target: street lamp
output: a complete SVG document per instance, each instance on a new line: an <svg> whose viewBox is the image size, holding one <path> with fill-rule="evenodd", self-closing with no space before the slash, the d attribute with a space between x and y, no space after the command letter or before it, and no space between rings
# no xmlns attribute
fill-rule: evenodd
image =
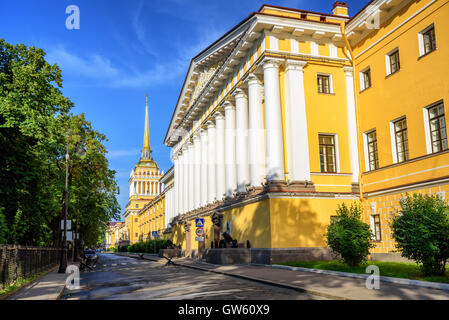
<svg viewBox="0 0 449 320"><path fill-rule="evenodd" d="M66 154L65 156L66 160L65 175L66 173L65 180L65 192L64 215L64 231L63 236L61 256L59 269L57 273L65 273L67 266L67 226L68 204L68 174L69 168L68 163L70 158L69 153L69 138L66 147ZM84 156L86 152L85 149L78 145L77 151L77 155Z"/></svg>

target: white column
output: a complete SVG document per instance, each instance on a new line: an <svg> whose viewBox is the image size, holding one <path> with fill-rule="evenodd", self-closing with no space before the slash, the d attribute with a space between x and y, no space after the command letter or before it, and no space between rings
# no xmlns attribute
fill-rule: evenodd
<svg viewBox="0 0 449 320"><path fill-rule="evenodd" d="M194 173L195 177L194 178L194 208L196 209L200 207L201 201L201 191L200 187L201 183L201 149L200 136L198 132L193 138L194 144L194 151L195 155L194 168L195 166Z"/></svg>
<svg viewBox="0 0 449 320"><path fill-rule="evenodd" d="M263 123L262 100L262 85L257 76L251 73L248 77L249 112L249 153L250 175L250 183L252 186L259 187L264 183L265 158L264 153L264 132Z"/></svg>
<svg viewBox="0 0 449 320"><path fill-rule="evenodd" d="M216 152L216 129L215 124L211 121L207 122L207 127L208 135L207 133L208 141L208 203L213 203L216 198L216 158L215 160Z"/></svg>
<svg viewBox="0 0 449 320"><path fill-rule="evenodd" d="M249 168L248 157L249 159L248 148L248 98L245 92L241 89L236 89L235 94L236 116L236 153L237 175L237 192L246 192L246 187L249 183Z"/></svg>
<svg viewBox="0 0 449 320"><path fill-rule="evenodd" d="M236 113L235 106L228 101L224 103L225 115L225 160L226 184L226 188L225 192L227 197L231 197L237 186L236 157L235 150L235 135L236 119L235 115Z"/></svg>
<svg viewBox="0 0 449 320"><path fill-rule="evenodd" d="M283 180L284 176L283 142L282 129L282 124L280 98L279 71L279 65L282 60L273 58L271 59L266 59L263 64L264 75L265 113L265 132L266 154L266 168L267 180Z"/></svg>
<svg viewBox="0 0 449 320"><path fill-rule="evenodd" d="M188 210L190 211L194 209L194 155L194 147L192 142L189 142L188 145L189 150L188 152L189 156L188 171L189 169L188 178Z"/></svg>
<svg viewBox="0 0 449 320"><path fill-rule="evenodd" d="M304 89L303 68L307 62L291 60L287 60L285 71L285 99L287 146L288 165L289 173L289 179L295 181L310 181L310 163L309 154L308 133L307 120Z"/></svg>
<svg viewBox="0 0 449 320"><path fill-rule="evenodd" d="M205 206L207 202L208 186L207 184L208 180L207 160L208 156L207 135L207 131L203 129L202 128L200 132L201 148L201 183L200 188L201 192L200 199L200 205L201 207Z"/></svg>
<svg viewBox="0 0 449 320"><path fill-rule="evenodd" d="M184 213L186 213L189 209L189 169L188 165L189 161L189 149L187 145L187 143L183 149L183 152L185 152L184 165L184 177L183 184L184 182L183 190L184 188L183 195L183 203Z"/></svg>
<svg viewBox="0 0 449 320"><path fill-rule="evenodd" d="M216 155L215 160L216 158L216 194L217 200L222 200L225 193L225 147L225 119L222 113L216 111L215 115L216 127L216 142L215 147Z"/></svg>
<svg viewBox="0 0 449 320"><path fill-rule="evenodd" d="M179 182L180 178L179 173L179 163L178 156L177 154L173 156L174 162L174 192L174 213L177 215L179 212L178 206L179 200Z"/></svg>
<svg viewBox="0 0 449 320"><path fill-rule="evenodd" d="M352 183L358 183L359 175L358 148L356 116L355 103L354 92L354 88L353 67L344 67L343 69L345 73L346 84L347 106L348 120L349 142L350 153L352 174Z"/></svg>

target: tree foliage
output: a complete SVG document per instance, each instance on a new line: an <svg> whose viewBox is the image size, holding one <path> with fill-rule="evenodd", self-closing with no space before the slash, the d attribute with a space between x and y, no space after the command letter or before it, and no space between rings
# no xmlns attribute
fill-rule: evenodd
<svg viewBox="0 0 449 320"><path fill-rule="evenodd" d="M375 246L372 243L372 234L369 226L361 220L361 205L353 203L349 209L344 203L336 209L337 216L331 222L327 229L327 242L332 251L340 255L343 261L350 266L357 266L366 260L370 249Z"/></svg>
<svg viewBox="0 0 449 320"><path fill-rule="evenodd" d="M45 53L42 49L21 45L10 45L0 38L0 243L12 243L32 245L60 245L60 221L63 216L65 177L65 151L68 142L70 155L69 170L69 218L76 220L81 235L87 244L96 244L100 233L104 231L104 224L111 219L116 218L120 209L116 197L119 191L115 179L115 172L109 169L104 144L105 136L95 131L83 115L74 115L70 113L73 103L61 93L62 81L61 71L57 65L50 65L45 59ZM76 150L81 147L86 150L86 155L82 157L77 156Z"/></svg>
<svg viewBox="0 0 449 320"><path fill-rule="evenodd" d="M449 208L445 205L444 201L435 196L416 194L401 200L401 209L400 214L394 217L391 227L396 244L396 248L400 250L402 256L416 261L417 263L422 264L421 269L427 275L444 275L446 262L449 257Z"/></svg>

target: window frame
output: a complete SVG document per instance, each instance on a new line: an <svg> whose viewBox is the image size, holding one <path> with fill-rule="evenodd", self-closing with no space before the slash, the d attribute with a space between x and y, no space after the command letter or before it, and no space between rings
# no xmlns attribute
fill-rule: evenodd
<svg viewBox="0 0 449 320"><path fill-rule="evenodd" d="M360 86L361 90L359 91L363 91L372 87L372 80L370 67L369 66L359 72L360 82ZM366 82L365 75L368 71L369 75L369 86L366 86Z"/></svg>
<svg viewBox="0 0 449 320"><path fill-rule="evenodd" d="M381 223L380 214L373 214L372 217L373 221L374 233L373 241L377 242L381 242L382 240ZM376 221L376 218L378 218L378 221ZM376 236L379 235L379 237Z"/></svg>
<svg viewBox="0 0 449 320"><path fill-rule="evenodd" d="M400 71L401 69L400 58L399 53L399 49L397 46L396 48L388 52L385 57L386 61L386 71L387 77L396 73ZM396 70L394 71L392 71L392 67L391 58L393 55L397 55L397 64L398 66Z"/></svg>
<svg viewBox="0 0 449 320"><path fill-rule="evenodd" d="M407 124L406 116L401 117L394 120L390 121L390 130L392 147L392 151L393 163L402 163L407 161L410 160L410 153L408 139L408 128ZM406 153L403 153L406 155L404 160L400 161L399 156L398 146L397 133L401 133L406 132L407 137L406 144L402 148L406 147ZM406 124L406 128L398 131L396 129L396 124L401 121L404 121L404 119Z"/></svg>
<svg viewBox="0 0 449 320"><path fill-rule="evenodd" d="M424 107L425 112L424 116L426 129L426 141L428 146L427 150L429 154L434 154L448 150L449 150L447 131L446 115L443 101L441 100L437 102L425 108ZM432 130L431 125L431 121L435 119L439 119L440 118L444 118L445 130L446 138L441 138L441 128L440 123L441 122L437 121L438 125L439 138L440 146L441 149L438 151L434 151L434 144L435 142L432 137L432 132L437 130ZM443 110L443 114L433 118L431 118L430 113L430 109L434 108L442 106ZM446 139L446 149L443 149L442 141Z"/></svg>
<svg viewBox="0 0 449 320"><path fill-rule="evenodd" d="M429 54L437 50L436 38L435 27L433 22L432 24L427 27L418 33L419 49L419 58L420 58ZM430 51L426 52L425 39L425 34L429 32L429 31L433 30L433 47Z"/></svg>
<svg viewBox="0 0 449 320"><path fill-rule="evenodd" d="M338 141L338 136L337 134L327 133L318 133L319 156L320 170L321 173L325 173L332 174L339 173L339 169L340 167L339 162ZM326 160L326 171L322 171L321 152L321 146L333 146L333 155L334 159L335 171L328 171L329 166ZM320 137L322 136L333 137L333 145L323 144L320 143ZM327 153L326 156L327 158Z"/></svg>
<svg viewBox="0 0 449 320"><path fill-rule="evenodd" d="M322 73L317 73L317 92L320 94L333 94L333 85L332 74ZM318 81L319 77L327 77L328 79L328 86L329 92L320 92L320 88L319 83Z"/></svg>
<svg viewBox="0 0 449 320"><path fill-rule="evenodd" d="M371 171L376 170L380 167L379 162L378 141L376 128L375 128L368 131L363 134L365 151L365 170L367 171ZM376 148L375 153L375 157L374 161L376 165L376 167L375 168L371 168L370 145L370 144L375 143ZM368 138L370 134L376 133L376 139L370 143Z"/></svg>

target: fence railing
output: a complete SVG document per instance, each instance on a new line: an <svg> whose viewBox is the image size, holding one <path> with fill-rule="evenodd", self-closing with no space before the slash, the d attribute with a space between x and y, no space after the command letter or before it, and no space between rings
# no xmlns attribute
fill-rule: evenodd
<svg viewBox="0 0 449 320"><path fill-rule="evenodd" d="M0 247L0 289L4 289L8 285L13 284L20 278L28 278L41 272L46 271L59 264L60 256L60 248L47 248L12 245L4 245Z"/></svg>

